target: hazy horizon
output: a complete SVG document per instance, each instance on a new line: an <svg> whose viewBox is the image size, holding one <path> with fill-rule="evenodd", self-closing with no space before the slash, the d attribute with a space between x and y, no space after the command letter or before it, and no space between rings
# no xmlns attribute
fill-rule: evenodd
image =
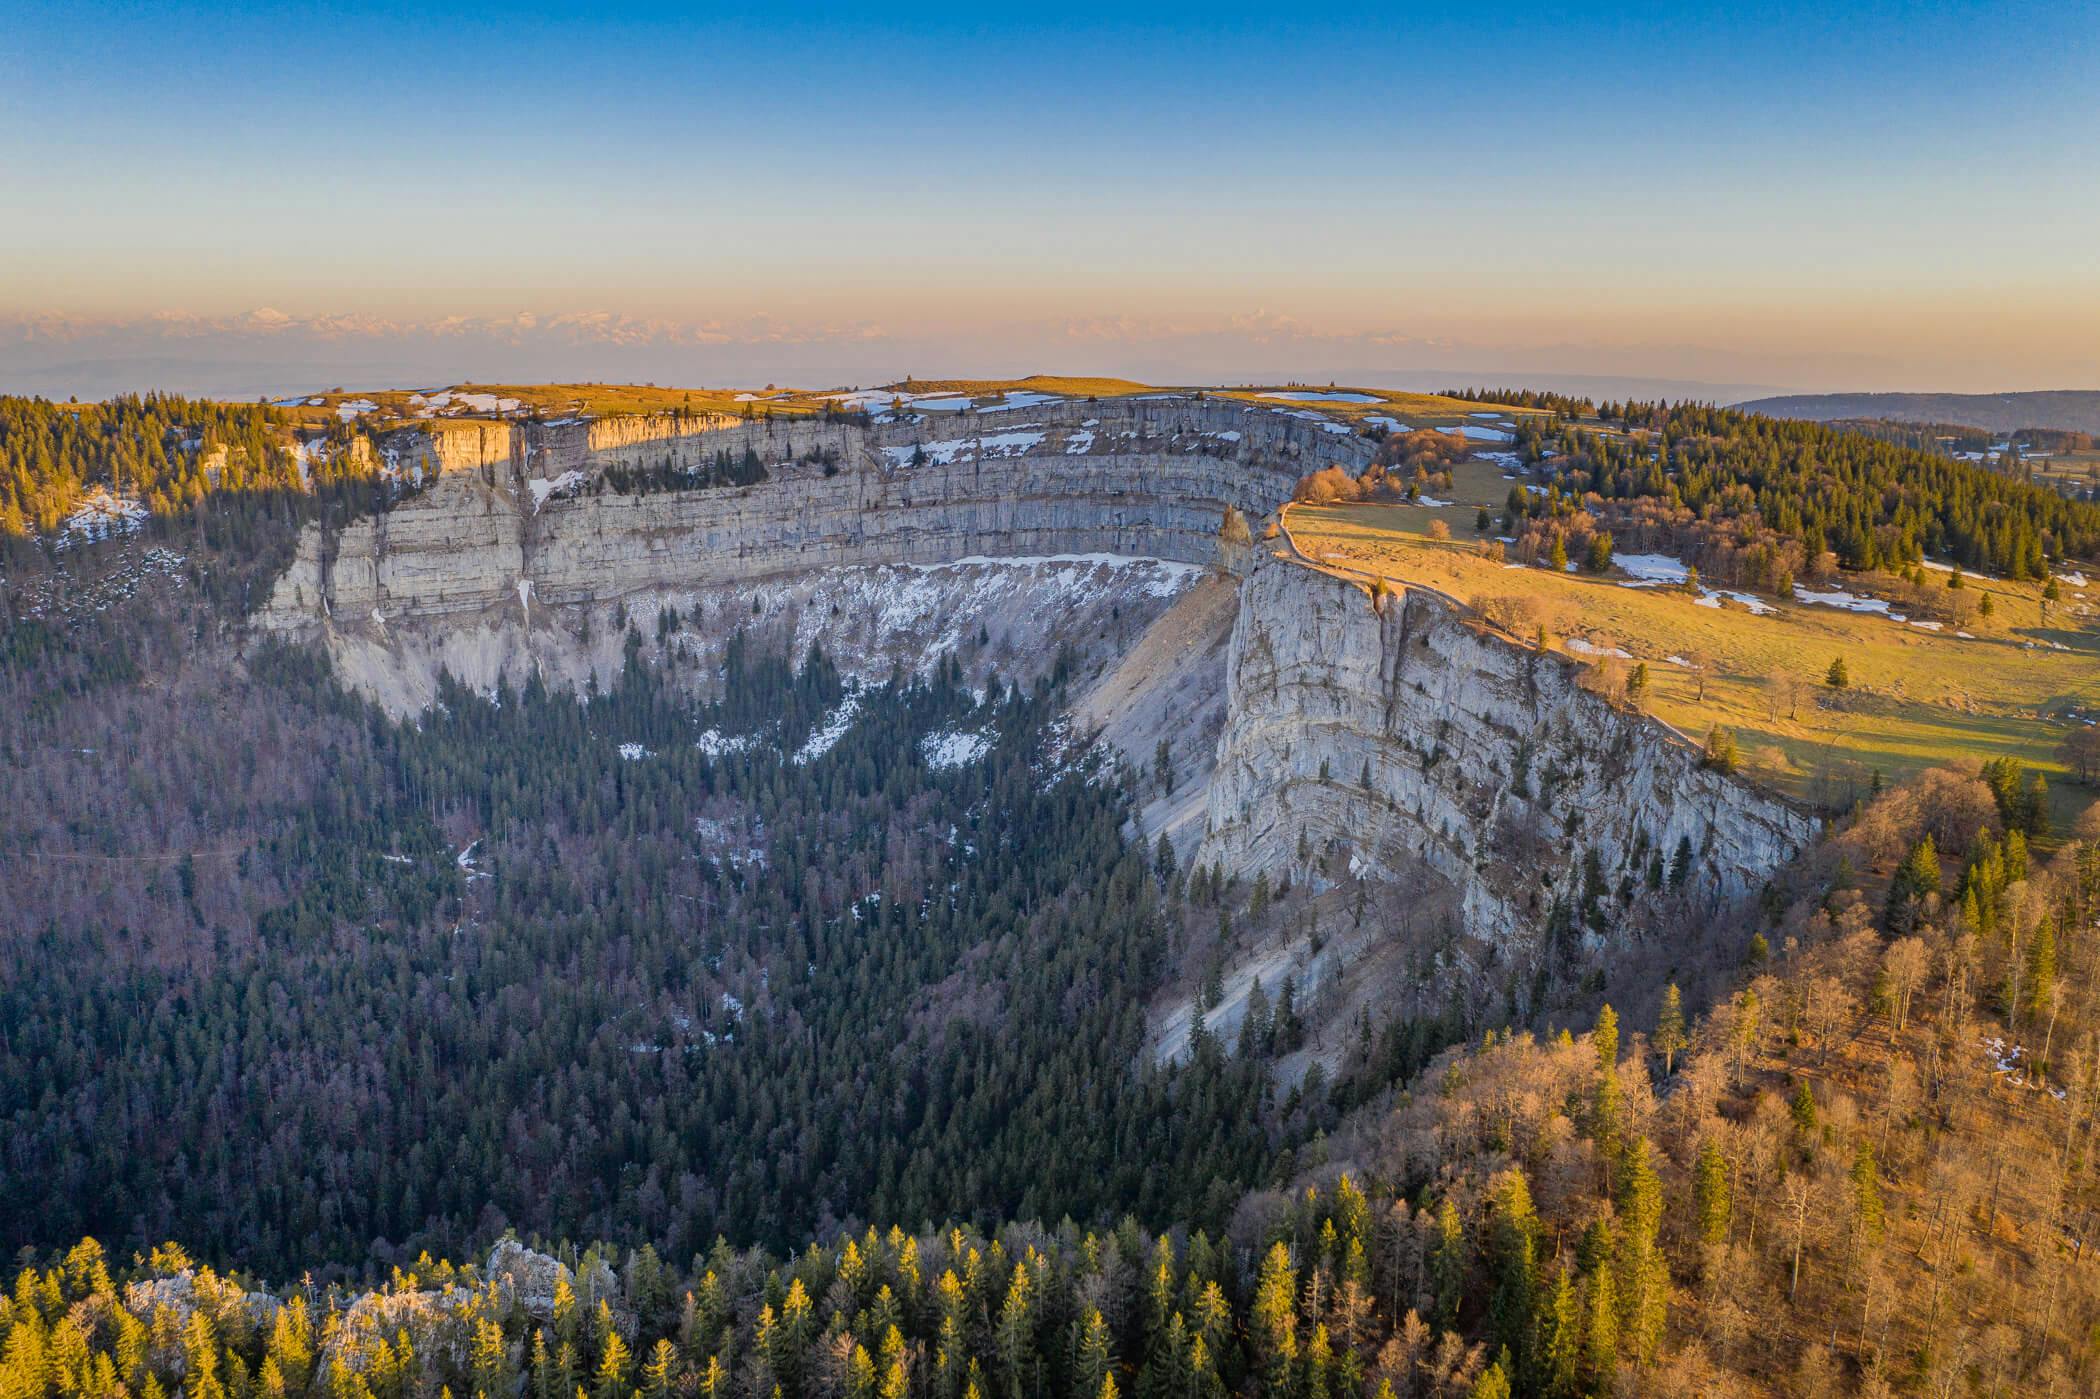
<svg viewBox="0 0 2100 1399"><path fill-rule="evenodd" d="M1676 8L1657 16L1512 5L1482 18L1425 10L1061 9L1053 21L942 8L778 19L633 6L608 19L582 6L342 6L324 14L239 0L212 7L26 7L0 60L0 164L16 213L0 223L0 389L89 397L150 386L233 395L344 385L518 379L821 384L1073 371L1175 382L1350 379L1409 388L1466 377L1659 386L1717 400L1796 391L1988 392L2100 386L2100 194L2090 176L2100 18L2085 5Z"/></svg>

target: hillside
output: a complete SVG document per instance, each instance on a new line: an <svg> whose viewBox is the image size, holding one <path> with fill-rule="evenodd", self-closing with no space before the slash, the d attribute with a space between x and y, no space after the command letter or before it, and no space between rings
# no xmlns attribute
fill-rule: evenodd
<svg viewBox="0 0 2100 1399"><path fill-rule="evenodd" d="M2062 390L1988 394L1872 393L1794 394L1755 399L1734 405L1742 411L1782 418L1824 421L1847 419L1885 419L1904 422L1961 424L2003 433L2031 427L2100 433L2100 390Z"/></svg>
<svg viewBox="0 0 2100 1399"><path fill-rule="evenodd" d="M1791 877L1770 931L1744 950L1732 990L1711 1013L1687 1021L1674 992L1636 1021L1606 1008L1583 1037L1499 1033L1430 1064L1421 1089L1364 1106L1234 1207L1223 1230L1187 1229L1169 1220L840 1228L788 1256L716 1244L683 1264L646 1245L493 1243L484 1265L405 1259L382 1292L348 1279L271 1289L197 1263L174 1243L124 1265L91 1240L32 1263L0 1306L0 1372L25 1399L86 1392L397 1396L417 1392L628 1395L797 1396L1321 1395L1430 1396L2087 1394L2100 1376L2100 1278L2084 1255L2097 1204L2091 1143L2099 1098L2090 995L2100 864L2082 844L2030 871L2024 846L1995 832L1989 789L1959 773L1940 773L1867 809ZM1225 1052L1199 1034L1198 1062Z"/></svg>

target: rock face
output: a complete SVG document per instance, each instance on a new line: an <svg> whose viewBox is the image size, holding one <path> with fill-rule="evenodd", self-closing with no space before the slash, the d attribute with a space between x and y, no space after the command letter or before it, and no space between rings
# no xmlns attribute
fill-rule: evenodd
<svg viewBox="0 0 2100 1399"><path fill-rule="evenodd" d="M1702 766L1694 749L1658 723L1620 711L1577 684L1578 664L1517 645L1464 619L1454 604L1431 591L1403 588L1376 608L1364 588L1282 557L1265 554L1246 581L1229 651L1229 701L1198 859L1236 873L1319 879L1311 855L1346 850L1351 872L1391 878L1425 863L1461 891L1466 924L1476 936L1521 950L1543 929L1555 899L1578 900L1591 855L1614 908L1644 898L1658 858L1668 871L1686 849L1682 889L1717 899L1741 897L1807 844L1819 829L1811 815Z"/></svg>
<svg viewBox="0 0 2100 1399"><path fill-rule="evenodd" d="M385 448L403 462L432 460L442 468L434 485L388 512L328 536L312 528L260 620L275 628L363 619L376 609L387 622L515 604L522 580L544 606L599 600L647 585L729 583L841 564L947 564L965 556L1107 553L1209 564L1226 506L1257 516L1278 504L1301 473L1331 461L1361 466L1372 444L1293 415L1216 400L1044 404L1023 412L936 416L881 426L789 419L722 427L720 420L493 425L494 437L466 447L453 432L427 450L402 433ZM624 494L607 486L607 471L691 472L750 453L769 474L758 485Z"/></svg>
<svg viewBox="0 0 2100 1399"><path fill-rule="evenodd" d="M435 472L435 480L388 512L333 532L310 527L257 621L264 629L326 637L351 680L399 712L428 701L436 663L474 684L548 665L569 679L619 652L588 656L581 619L628 599L641 608L673 596L751 590L848 568L948 568L1001 559L1104 555L1208 566L1218 558L1220 528L1229 510L1257 518L1283 501L1298 476L1331 462L1360 469L1373 444L1301 413L1210 399L1170 398L1041 404L1009 412L926 414L901 422L665 418L496 425L474 439L454 428L431 442L421 432L392 433L380 446L398 472ZM762 465L766 478L754 485L622 491L639 476L674 485L721 466ZM1073 605L1049 588L1033 609L1046 627ZM1174 590L1137 586L1129 599L1160 611ZM844 627L865 614L837 607Z"/></svg>

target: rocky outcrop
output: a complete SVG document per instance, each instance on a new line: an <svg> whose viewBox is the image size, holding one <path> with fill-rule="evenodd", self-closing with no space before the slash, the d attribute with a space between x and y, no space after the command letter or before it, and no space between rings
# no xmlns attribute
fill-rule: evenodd
<svg viewBox="0 0 2100 1399"><path fill-rule="evenodd" d="M1668 872L1684 852L1681 892L1724 900L1751 892L1817 834L1813 816L1704 766L1692 746L1656 722L1620 710L1578 685L1579 664L1519 645L1466 618L1457 604L1429 590L1401 588L1376 607L1364 588L1282 556L1265 555L1245 583L1228 658L1228 710L1208 797L1206 837L1195 858L1249 877L1263 871L1319 880L1318 856L1342 857L1353 874L1394 877L1426 864L1462 893L1466 926L1477 936L1518 950L1535 940L1557 898L1578 901L1591 859L1615 911L1646 898L1657 862Z"/></svg>

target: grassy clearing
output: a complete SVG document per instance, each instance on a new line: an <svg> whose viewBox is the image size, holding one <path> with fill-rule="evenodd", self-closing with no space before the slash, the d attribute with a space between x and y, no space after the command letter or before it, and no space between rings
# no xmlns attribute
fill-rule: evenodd
<svg viewBox="0 0 2100 1399"><path fill-rule="evenodd" d="M2044 621L2039 586L1970 578L1967 586L1993 598L1993 617L1936 632L1882 616L1766 598L1776 613L1759 616L1739 604L1703 605L1683 587L1629 587L1627 574L1562 574L1482 558L1473 525L1479 504L1499 505L1511 484L1477 461L1458 471L1449 508L1390 505L1292 506L1286 516L1292 539L1307 558L1351 574L1426 585L1496 611L1519 599L1531 615L1546 617L1551 647L1595 665L1596 651L1623 650L1649 666L1651 712L1697 740L1717 723L1736 730L1747 775L1789 796L1836 805L1868 790L1876 769L1890 782L1951 758L2012 756L2049 774L2054 823L2063 830L2093 795L2073 782L2054 752L2075 715L2100 713L2100 577L2087 592L2062 583L2062 598ZM1829 585L1868 594L1896 581L1848 576ZM1833 659L1844 658L1851 688L1837 693L1824 683ZM1434 519L1450 528L1448 542L1427 537Z"/></svg>
<svg viewBox="0 0 2100 1399"><path fill-rule="evenodd" d="M1485 414L1512 421L1521 416L1548 416L1544 410L1475 402L1433 394L1341 386L1272 386L1213 390L1214 396L1259 404L1266 407L1311 409L1354 423L1372 416L1396 417L1411 428L1476 421L1486 427L1494 424ZM1279 398L1278 393L1352 393L1376 400L1369 403Z"/></svg>
<svg viewBox="0 0 2100 1399"><path fill-rule="evenodd" d="M974 399L993 398L1013 391L1025 391L1074 397L1111 397L1156 391L1153 386L1121 378L1078 376L1035 375L1022 379L990 380L930 380L912 379L891 387L913 394L949 394L966 395Z"/></svg>

